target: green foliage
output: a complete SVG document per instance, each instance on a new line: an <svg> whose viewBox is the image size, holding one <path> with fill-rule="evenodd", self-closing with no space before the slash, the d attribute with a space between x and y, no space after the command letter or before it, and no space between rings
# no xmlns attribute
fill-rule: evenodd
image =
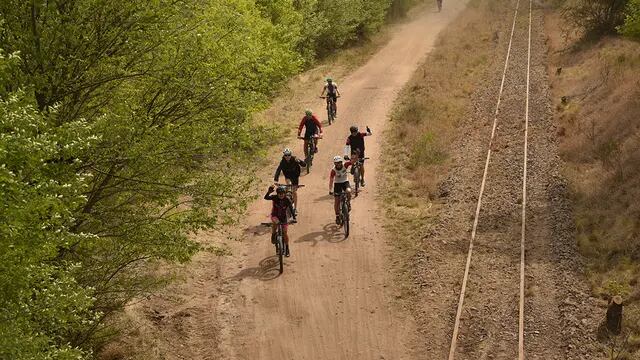
<svg viewBox="0 0 640 360"><path fill-rule="evenodd" d="M640 39L640 0L629 0L625 13L625 20L623 25L619 27L619 31L624 35L633 38Z"/></svg>
<svg viewBox="0 0 640 360"><path fill-rule="evenodd" d="M392 0L227 0L204 2L161 0L146 2L115 0L52 0L47 2L8 0L0 2L0 192L3 200L0 218L0 359L77 359L89 357L98 333L105 330L104 320L134 297L146 294L165 282L150 271L157 262L187 262L200 248L191 235L199 231L234 222L251 199L250 185L254 180L251 169L270 138L269 132L251 122L252 113L265 107L284 81L315 59L373 34L383 23Z"/></svg>
<svg viewBox="0 0 640 360"><path fill-rule="evenodd" d="M58 249L67 247L71 243L86 239L87 235L69 232L69 226L74 220L72 210L84 204L85 179L75 173L71 167L60 164L54 160L89 147L95 138L89 135L88 123L81 121L71 122L56 128L51 128L46 118L33 107L22 92L15 92L0 100L0 196L3 200L0 210L0 320L0 359L76 359L84 353L70 344L66 339L88 329L97 316L91 309L93 300L91 287L82 287L73 276L79 269L79 264L72 261L52 261L57 255ZM15 55L7 57L0 54L0 78L4 78L18 59Z"/></svg>
<svg viewBox="0 0 640 360"><path fill-rule="evenodd" d="M564 13L564 18L578 28L583 30L586 34L595 35L605 34L615 32L617 27L624 21L624 10L626 5L629 0L574 0L567 3Z"/></svg>

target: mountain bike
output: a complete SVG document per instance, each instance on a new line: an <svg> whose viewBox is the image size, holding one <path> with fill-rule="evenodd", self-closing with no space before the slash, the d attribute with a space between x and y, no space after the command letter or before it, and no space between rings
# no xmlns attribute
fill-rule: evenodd
<svg viewBox="0 0 640 360"><path fill-rule="evenodd" d="M366 157L353 162L355 163L351 166L353 166L354 188L354 196L358 196L359 189L361 182L361 177L360 175L362 170L362 166L365 160L370 158Z"/></svg>
<svg viewBox="0 0 640 360"><path fill-rule="evenodd" d="M279 262L279 272L283 274L284 266L284 262L283 257L285 253L284 233L283 228L284 225L294 224L296 222L289 222L285 223L281 223L277 224L276 235L275 242L274 243ZM274 224L270 223L262 223L263 226L268 226L270 227Z"/></svg>
<svg viewBox="0 0 640 360"><path fill-rule="evenodd" d="M339 217L340 219L340 223L339 225L343 227L343 229L346 239L349 235L350 225L350 202L348 192L344 191L336 195L340 196L340 203L339 207L340 211Z"/></svg>
<svg viewBox="0 0 640 360"><path fill-rule="evenodd" d="M317 150L314 139L321 139L321 137L320 136L316 134L309 138L308 139L307 144L305 150L305 156L306 170L308 175L310 173L310 169L313 161L314 155ZM306 140L305 139L305 138L299 136L298 139Z"/></svg>
<svg viewBox="0 0 640 360"><path fill-rule="evenodd" d="M294 185L290 184L285 184L275 183L277 184L273 184L277 187L281 187L279 186L285 187L286 197L290 200L292 204L294 204L293 195L293 191ZM297 190L297 188L304 187L304 185L300 185L295 186ZM294 214L288 214L288 218L292 218ZM296 210L297 212L297 208L294 207Z"/></svg>
<svg viewBox="0 0 640 360"><path fill-rule="evenodd" d="M327 103L326 107L327 111L327 116L329 125L331 125L331 123L335 121L336 114L337 110L337 106L335 100L330 96L323 96L320 98L328 100L327 101Z"/></svg>

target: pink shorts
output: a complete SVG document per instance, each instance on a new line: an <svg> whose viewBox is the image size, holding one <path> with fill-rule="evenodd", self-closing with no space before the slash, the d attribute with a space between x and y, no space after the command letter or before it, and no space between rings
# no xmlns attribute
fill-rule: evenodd
<svg viewBox="0 0 640 360"><path fill-rule="evenodd" d="M277 216L272 216L271 219L272 223L279 223L280 221ZM288 224L284 224L283 227L285 231L288 229Z"/></svg>

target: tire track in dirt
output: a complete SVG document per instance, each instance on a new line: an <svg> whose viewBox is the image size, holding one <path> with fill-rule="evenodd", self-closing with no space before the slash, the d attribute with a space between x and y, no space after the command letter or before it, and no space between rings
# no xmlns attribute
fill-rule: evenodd
<svg viewBox="0 0 640 360"><path fill-rule="evenodd" d="M451 1L442 13L435 13L430 8L416 19L400 28L390 42L364 66L339 83L343 96L338 103L338 121L326 130L310 175L301 178L300 205L299 223L291 228L292 258L286 259L284 275L268 281L255 273L266 274L273 250L266 235L249 231L243 241L250 252L243 268L230 278L239 284L235 305L240 318L232 325L236 330L230 345L224 346L230 353L226 358L258 359L408 359L417 356L411 352L415 334L415 327L410 317L393 305L393 285L389 283L388 260L385 255L389 250L380 221L379 209L375 198L376 180L375 173L379 163L380 135L396 95L432 46L439 32L465 6L463 1ZM367 139L367 185L362 194L353 201L352 233L347 240L342 240L340 231L333 223L333 203L328 194L328 173L333 155L341 153L349 127L353 122L361 127L369 124L375 135ZM251 227L264 220L269 205L264 201L258 201L250 207L247 226ZM298 154L302 144L290 144ZM322 108L318 100L316 109Z"/></svg>

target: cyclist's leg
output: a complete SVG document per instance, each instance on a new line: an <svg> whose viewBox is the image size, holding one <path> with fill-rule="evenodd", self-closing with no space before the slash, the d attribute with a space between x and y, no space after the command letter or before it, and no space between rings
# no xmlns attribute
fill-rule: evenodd
<svg viewBox="0 0 640 360"><path fill-rule="evenodd" d="M272 227L272 231L271 238L272 243L275 243L275 239L277 230L277 225L279 222L278 218L274 216L271 216Z"/></svg>
<svg viewBox="0 0 640 360"><path fill-rule="evenodd" d="M288 231L288 225L284 225L282 226L283 230L283 239L286 246L288 246L289 242Z"/></svg>
<svg viewBox="0 0 640 360"><path fill-rule="evenodd" d="M342 192L342 184L338 183L334 183L334 210L336 218L337 219L339 218L340 210L340 198L339 193Z"/></svg>
<svg viewBox="0 0 640 360"><path fill-rule="evenodd" d="M318 151L317 145L318 143L318 137L313 137L314 147L314 152L317 153ZM318 134L313 134L316 135Z"/></svg>
<svg viewBox="0 0 640 360"><path fill-rule="evenodd" d="M362 160L360 166L360 171L361 185L364 186L364 180L365 168L364 163L365 165L365 159L364 161L365 156L364 151L361 151L359 155Z"/></svg>
<svg viewBox="0 0 640 360"><path fill-rule="evenodd" d="M335 94L332 96L333 100L333 111L335 116L337 117L337 94Z"/></svg>
<svg viewBox="0 0 640 360"><path fill-rule="evenodd" d="M307 150L308 144L308 139L306 136L303 141L303 152L305 156L305 160L309 155Z"/></svg>
<svg viewBox="0 0 640 360"><path fill-rule="evenodd" d="M297 187L299 183L299 178L292 178L294 179L285 178L287 184L292 185L293 185L291 189L294 207L297 211Z"/></svg>

